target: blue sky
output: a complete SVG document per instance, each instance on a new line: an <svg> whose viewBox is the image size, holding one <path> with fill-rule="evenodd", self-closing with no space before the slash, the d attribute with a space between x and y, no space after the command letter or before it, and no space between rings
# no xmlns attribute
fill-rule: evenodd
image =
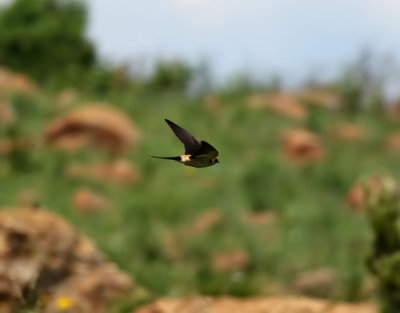
<svg viewBox="0 0 400 313"><path fill-rule="evenodd" d="M400 0L338 0L332 1L310 0L150 0L143 1L132 0L88 0L90 7L90 20L88 34L96 42L102 56L110 60L149 64L156 58L183 58L192 62L206 58L211 64L217 77L225 77L232 73L243 71L267 76L272 73L282 74L289 81L295 82L309 76L330 77L338 73L345 63L355 59L362 49L369 48L377 55L392 55L395 59L400 53L400 20L398 16L400 12Z"/></svg>
<svg viewBox="0 0 400 313"><path fill-rule="evenodd" d="M270 0L86 0L89 5L89 21L88 36L95 42L102 57L115 63L124 62L132 63L140 70L149 69L156 58L182 58L194 63L206 59L211 65L215 76L221 79L238 72L252 73L260 77L267 77L272 74L281 74L289 84L295 84L310 76L315 77L328 78L337 75L345 64L355 59L362 49L368 48L377 56L391 55L400 65L400 0ZM392 88L395 92L400 84L400 77L391 80ZM1 4L11 0L0 0Z"/></svg>

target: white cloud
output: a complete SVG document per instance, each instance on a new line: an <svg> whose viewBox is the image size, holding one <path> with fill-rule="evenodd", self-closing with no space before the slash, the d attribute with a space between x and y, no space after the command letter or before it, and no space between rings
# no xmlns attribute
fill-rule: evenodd
<svg viewBox="0 0 400 313"><path fill-rule="evenodd" d="M378 1L374 0L368 0L364 2L366 11L375 21L377 23L383 26L393 28L400 30L400 21L399 17L400 7L400 1L396 0L382 0Z"/></svg>

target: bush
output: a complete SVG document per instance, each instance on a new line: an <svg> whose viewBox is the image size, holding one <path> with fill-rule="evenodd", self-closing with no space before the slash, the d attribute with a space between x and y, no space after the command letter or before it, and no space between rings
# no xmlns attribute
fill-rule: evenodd
<svg viewBox="0 0 400 313"><path fill-rule="evenodd" d="M95 66L96 58L94 47L84 36L87 17L86 8L82 2L67 0L15 0L12 4L0 10L0 64L15 70L25 72L41 82L45 81L62 79L72 81L85 71Z"/></svg>
<svg viewBox="0 0 400 313"><path fill-rule="evenodd" d="M181 61L159 61L156 65L153 73L148 82L149 86L150 87L156 90L166 90L185 91L189 86L191 80L194 74L194 70L187 64Z"/></svg>
<svg viewBox="0 0 400 313"><path fill-rule="evenodd" d="M400 275L399 271L400 265L400 212L399 208L400 200L398 186L389 177L381 180L381 185L378 192L370 192L367 206L368 212L368 217L373 230L374 241L372 251L367 264L377 279L382 303L382 312L387 313L393 313L398 312L400 305Z"/></svg>
<svg viewBox="0 0 400 313"><path fill-rule="evenodd" d="M337 83L337 90L341 98L344 111L351 115L355 115L361 112L380 113L384 112L384 84L389 75L392 64L388 63L386 59L374 58L371 52L367 50L368 51L362 51L357 59L346 67Z"/></svg>

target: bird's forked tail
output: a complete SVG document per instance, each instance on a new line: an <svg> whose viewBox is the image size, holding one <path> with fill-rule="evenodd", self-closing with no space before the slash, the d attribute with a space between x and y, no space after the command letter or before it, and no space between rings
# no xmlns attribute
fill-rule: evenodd
<svg viewBox="0 0 400 313"><path fill-rule="evenodd" d="M165 157L155 156L151 156L154 158L162 159L173 160L180 161L181 159L181 157L180 156L172 157Z"/></svg>

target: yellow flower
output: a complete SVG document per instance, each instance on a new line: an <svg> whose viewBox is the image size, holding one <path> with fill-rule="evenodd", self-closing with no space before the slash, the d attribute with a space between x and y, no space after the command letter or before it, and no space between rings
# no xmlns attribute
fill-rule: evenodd
<svg viewBox="0 0 400 313"><path fill-rule="evenodd" d="M68 309L68 308L72 307L74 303L73 299L72 299L68 297L62 297L57 299L57 307L62 310Z"/></svg>

